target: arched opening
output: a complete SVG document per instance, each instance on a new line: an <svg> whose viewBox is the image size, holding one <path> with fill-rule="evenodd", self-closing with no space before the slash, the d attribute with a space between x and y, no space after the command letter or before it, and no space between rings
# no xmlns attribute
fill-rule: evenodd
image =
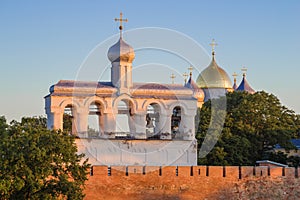
<svg viewBox="0 0 300 200"><path fill-rule="evenodd" d="M180 106L176 106L173 110L171 120L171 126L172 138L174 138L180 134L180 128L181 118L181 114L182 110Z"/></svg>
<svg viewBox="0 0 300 200"><path fill-rule="evenodd" d="M96 102L94 102L90 104L89 108L88 123L88 127L87 129L88 133L88 137L95 137L102 136L103 134L103 126L104 122L103 117L103 108L101 104Z"/></svg>
<svg viewBox="0 0 300 200"><path fill-rule="evenodd" d="M63 131L64 131L69 134L74 134L75 136L77 132L75 120L75 108L72 104L68 104L64 109L63 120Z"/></svg>
<svg viewBox="0 0 300 200"><path fill-rule="evenodd" d="M155 103L154 103L147 105L146 123L146 134L147 138L159 139L160 135L161 128L159 125L159 118L160 108L159 104Z"/></svg>
<svg viewBox="0 0 300 200"><path fill-rule="evenodd" d="M133 106L131 102L128 100L120 100L117 107L118 111L116 118L116 130L115 137L118 138L125 138L132 137L134 132L133 110Z"/></svg>

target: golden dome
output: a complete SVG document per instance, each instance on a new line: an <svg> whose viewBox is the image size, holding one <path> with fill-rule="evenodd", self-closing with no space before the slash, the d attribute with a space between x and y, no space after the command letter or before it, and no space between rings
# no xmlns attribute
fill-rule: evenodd
<svg viewBox="0 0 300 200"><path fill-rule="evenodd" d="M123 61L132 63L131 62L134 60L135 56L134 49L123 40L122 37L121 37L118 42L111 47L109 48L107 56L111 62L118 62Z"/></svg>
<svg viewBox="0 0 300 200"><path fill-rule="evenodd" d="M196 82L199 88L219 88L232 89L232 84L230 79L228 75L225 71L225 70L218 66L216 62L215 61L214 54L211 62L207 68L202 71L198 77Z"/></svg>

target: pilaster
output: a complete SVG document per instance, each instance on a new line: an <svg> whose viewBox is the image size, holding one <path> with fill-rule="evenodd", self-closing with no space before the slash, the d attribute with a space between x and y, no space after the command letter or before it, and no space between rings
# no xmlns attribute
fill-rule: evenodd
<svg viewBox="0 0 300 200"><path fill-rule="evenodd" d="M171 126L171 116L173 115L169 114L161 114L160 117L160 122L159 122L161 129L161 134L160 139L168 139L166 140L172 139ZM160 124L161 123L163 124Z"/></svg>
<svg viewBox="0 0 300 200"><path fill-rule="evenodd" d="M135 129L134 137L138 139L146 139L146 116L145 112L139 112L135 113L134 117L134 121Z"/></svg>

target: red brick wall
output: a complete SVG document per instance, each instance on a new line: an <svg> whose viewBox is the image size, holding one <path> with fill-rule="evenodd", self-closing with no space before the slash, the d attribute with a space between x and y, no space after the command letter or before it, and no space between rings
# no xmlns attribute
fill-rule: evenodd
<svg viewBox="0 0 300 200"><path fill-rule="evenodd" d="M119 167L111 166L111 176L108 176L108 166L93 166L93 172L86 183L85 194L87 199L156 199L205 199L214 199L221 195L226 199L231 197L231 195L238 195L234 189L239 184L248 179L259 178L265 177L272 181L273 178L282 178L282 168L269 168L270 176L268 176L268 167L246 167L228 166L229 167L211 166L208 167L208 175L206 166L196 166L190 167L182 166L176 167L172 166L164 167L155 167L129 166L127 167L123 166ZM295 179L295 168L285 168L285 178L289 177ZM257 176L253 176L253 170L254 168ZM238 178L240 173L241 179Z"/></svg>

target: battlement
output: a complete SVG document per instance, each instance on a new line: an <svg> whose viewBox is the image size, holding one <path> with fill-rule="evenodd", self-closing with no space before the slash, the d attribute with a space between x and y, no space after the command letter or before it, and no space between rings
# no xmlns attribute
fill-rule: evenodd
<svg viewBox="0 0 300 200"><path fill-rule="evenodd" d="M109 177L137 176L166 177L169 179L175 177L197 178L198 177L209 177L235 179L241 179L251 177L291 177L298 178L299 173L299 169L295 168L286 167L255 166L177 166L179 167L173 166L113 166L92 166L90 170L90 176L95 176L104 178Z"/></svg>
<svg viewBox="0 0 300 200"><path fill-rule="evenodd" d="M264 196L266 191L273 191L289 190L288 187L295 188L299 188L300 183L300 179L298 179L299 169L293 168L258 166L177 166L99 166L91 166L90 173L85 189L86 199L179 199L215 199L221 196L225 199L240 198L240 195L245 195L252 191L256 192L258 187Z"/></svg>

